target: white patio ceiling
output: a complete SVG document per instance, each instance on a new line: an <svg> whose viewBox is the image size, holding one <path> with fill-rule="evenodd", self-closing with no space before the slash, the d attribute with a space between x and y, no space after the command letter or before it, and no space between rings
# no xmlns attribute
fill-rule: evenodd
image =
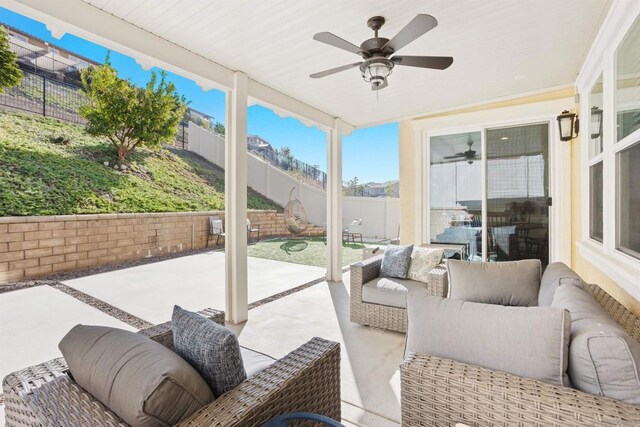
<svg viewBox="0 0 640 427"><path fill-rule="evenodd" d="M352 124L358 126L554 87L572 84L609 6L606 0L558 0L478 1L471 0L413 1L383 0L340 1L300 0L240 1L148 0L131 1L111 0L82 0L104 11L233 70L243 71L257 81ZM356 55L313 41L315 32L330 31L356 44L373 35L366 25L366 20L373 15L382 15L388 20L379 35L391 38L418 13L431 13L439 22L439 26L402 50L405 55L452 55L455 63L445 72L396 66L388 88L380 92L379 101L355 69L319 80L309 79L310 73L358 61Z"/></svg>

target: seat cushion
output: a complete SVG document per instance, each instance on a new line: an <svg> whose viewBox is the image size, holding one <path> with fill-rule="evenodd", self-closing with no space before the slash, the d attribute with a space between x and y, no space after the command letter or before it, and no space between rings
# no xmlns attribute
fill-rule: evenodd
<svg viewBox="0 0 640 427"><path fill-rule="evenodd" d="M568 309L572 315L571 334L571 342L569 350L569 377L573 386L582 391L623 401L634 404L640 404L640 344L636 341L616 322L608 314L604 309L586 290L571 284L562 284L556 290L552 306Z"/></svg>
<svg viewBox="0 0 640 427"><path fill-rule="evenodd" d="M511 306L537 306L541 274L541 262L535 259L527 260L500 262L476 262L449 260L447 264L449 275L449 298L473 302Z"/></svg>
<svg viewBox="0 0 640 427"><path fill-rule="evenodd" d="M542 275L538 297L538 306L551 306L556 289L562 284L572 284L576 286L582 287L582 282L579 276L565 264L560 262L556 262L548 265Z"/></svg>
<svg viewBox="0 0 640 427"><path fill-rule="evenodd" d="M406 279L388 278L377 278L364 284L362 290L362 301L364 302L402 308L406 308L406 294L410 291L417 291L426 290L426 283Z"/></svg>
<svg viewBox="0 0 640 427"><path fill-rule="evenodd" d="M562 309L546 307L513 307L469 302L438 297L411 291L407 296L408 329L407 333L406 352L426 354L526 377L561 386L570 385L566 374L571 321L569 312Z"/></svg>
<svg viewBox="0 0 640 427"><path fill-rule="evenodd" d="M402 246L388 245L385 249L382 260L380 275L382 277L397 278L406 279L410 264L413 245Z"/></svg>
<svg viewBox="0 0 640 427"><path fill-rule="evenodd" d="M174 352L144 336L132 332L109 327L77 325L60 342L59 347L68 365L75 382L124 420L128 425L143 426L173 425L183 420L214 399L214 395L205 381L194 368Z"/></svg>
<svg viewBox="0 0 640 427"><path fill-rule="evenodd" d="M174 306L172 321L172 328L174 343L174 351L182 357L198 371L207 382L216 397L234 388L247 378L243 364L238 341L236 335L230 330L203 316L183 309L178 306Z"/></svg>
<svg viewBox="0 0 640 427"><path fill-rule="evenodd" d="M267 355L244 347L240 347L241 354L245 371L248 378L251 378L260 372L273 364L277 360Z"/></svg>
<svg viewBox="0 0 640 427"><path fill-rule="evenodd" d="M433 249L418 247L414 247L411 256L410 266L408 271L407 278L411 280L427 283L429 272L441 263L444 253L444 249Z"/></svg>

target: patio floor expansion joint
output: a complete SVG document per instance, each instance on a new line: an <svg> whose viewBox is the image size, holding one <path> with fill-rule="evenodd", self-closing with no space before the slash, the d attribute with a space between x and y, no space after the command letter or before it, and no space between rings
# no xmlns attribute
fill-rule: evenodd
<svg viewBox="0 0 640 427"><path fill-rule="evenodd" d="M90 295L58 282L53 284L48 284L53 288L69 295L76 299L97 309L108 315L117 319L137 329L142 329L154 326L153 324L120 309Z"/></svg>

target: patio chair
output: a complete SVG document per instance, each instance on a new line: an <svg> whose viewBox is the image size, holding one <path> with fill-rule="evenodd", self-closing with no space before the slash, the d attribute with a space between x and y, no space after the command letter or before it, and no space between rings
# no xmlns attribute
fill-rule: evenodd
<svg viewBox="0 0 640 427"><path fill-rule="evenodd" d="M257 233L257 235L256 242L260 240L260 232L259 225L252 225L251 221L247 218L247 237L249 242L250 240L252 232L253 233Z"/></svg>
<svg viewBox="0 0 640 427"><path fill-rule="evenodd" d="M300 347L278 360L205 406L180 423L179 427L222 426L245 427L258 426L277 416L293 412L305 412L318 414L336 420L341 420L340 379L340 344L319 338L313 338ZM84 426L123 427L127 424L75 382L70 375L64 357L53 360L15 372L6 376L3 382L6 427L28 426ZM173 345L171 321L137 332L171 349ZM224 312L210 309L200 313L224 325Z"/></svg>
<svg viewBox="0 0 640 427"><path fill-rule="evenodd" d="M224 231L223 222L218 216L209 216L209 228L207 238L206 246L208 249L209 241L211 236L216 236L216 247L219 243L220 237L224 237L225 235Z"/></svg>
<svg viewBox="0 0 640 427"><path fill-rule="evenodd" d="M353 219L347 227L343 229L343 243L346 241L347 244L350 240L354 243L357 236L359 239L361 244L363 243L362 234L362 223L363 221L361 217L357 219Z"/></svg>

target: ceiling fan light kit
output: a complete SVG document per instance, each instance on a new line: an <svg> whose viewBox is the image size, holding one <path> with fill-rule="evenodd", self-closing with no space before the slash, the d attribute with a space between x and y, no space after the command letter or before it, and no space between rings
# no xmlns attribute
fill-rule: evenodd
<svg viewBox="0 0 640 427"><path fill-rule="evenodd" d="M367 21L367 26L374 31L374 37L364 41L359 47L329 32L316 33L313 38L316 40L361 56L364 61L330 69L309 75L312 78L321 78L356 67L360 69L363 80L371 85L372 90L377 91L388 86L388 78L391 74L394 67L397 65L444 70L453 63L453 57L417 56L391 56L403 47L415 40L438 25L437 20L429 14L419 14L411 21L395 36L391 39L377 36L379 31L385 22L385 18L380 16L374 16Z"/></svg>

